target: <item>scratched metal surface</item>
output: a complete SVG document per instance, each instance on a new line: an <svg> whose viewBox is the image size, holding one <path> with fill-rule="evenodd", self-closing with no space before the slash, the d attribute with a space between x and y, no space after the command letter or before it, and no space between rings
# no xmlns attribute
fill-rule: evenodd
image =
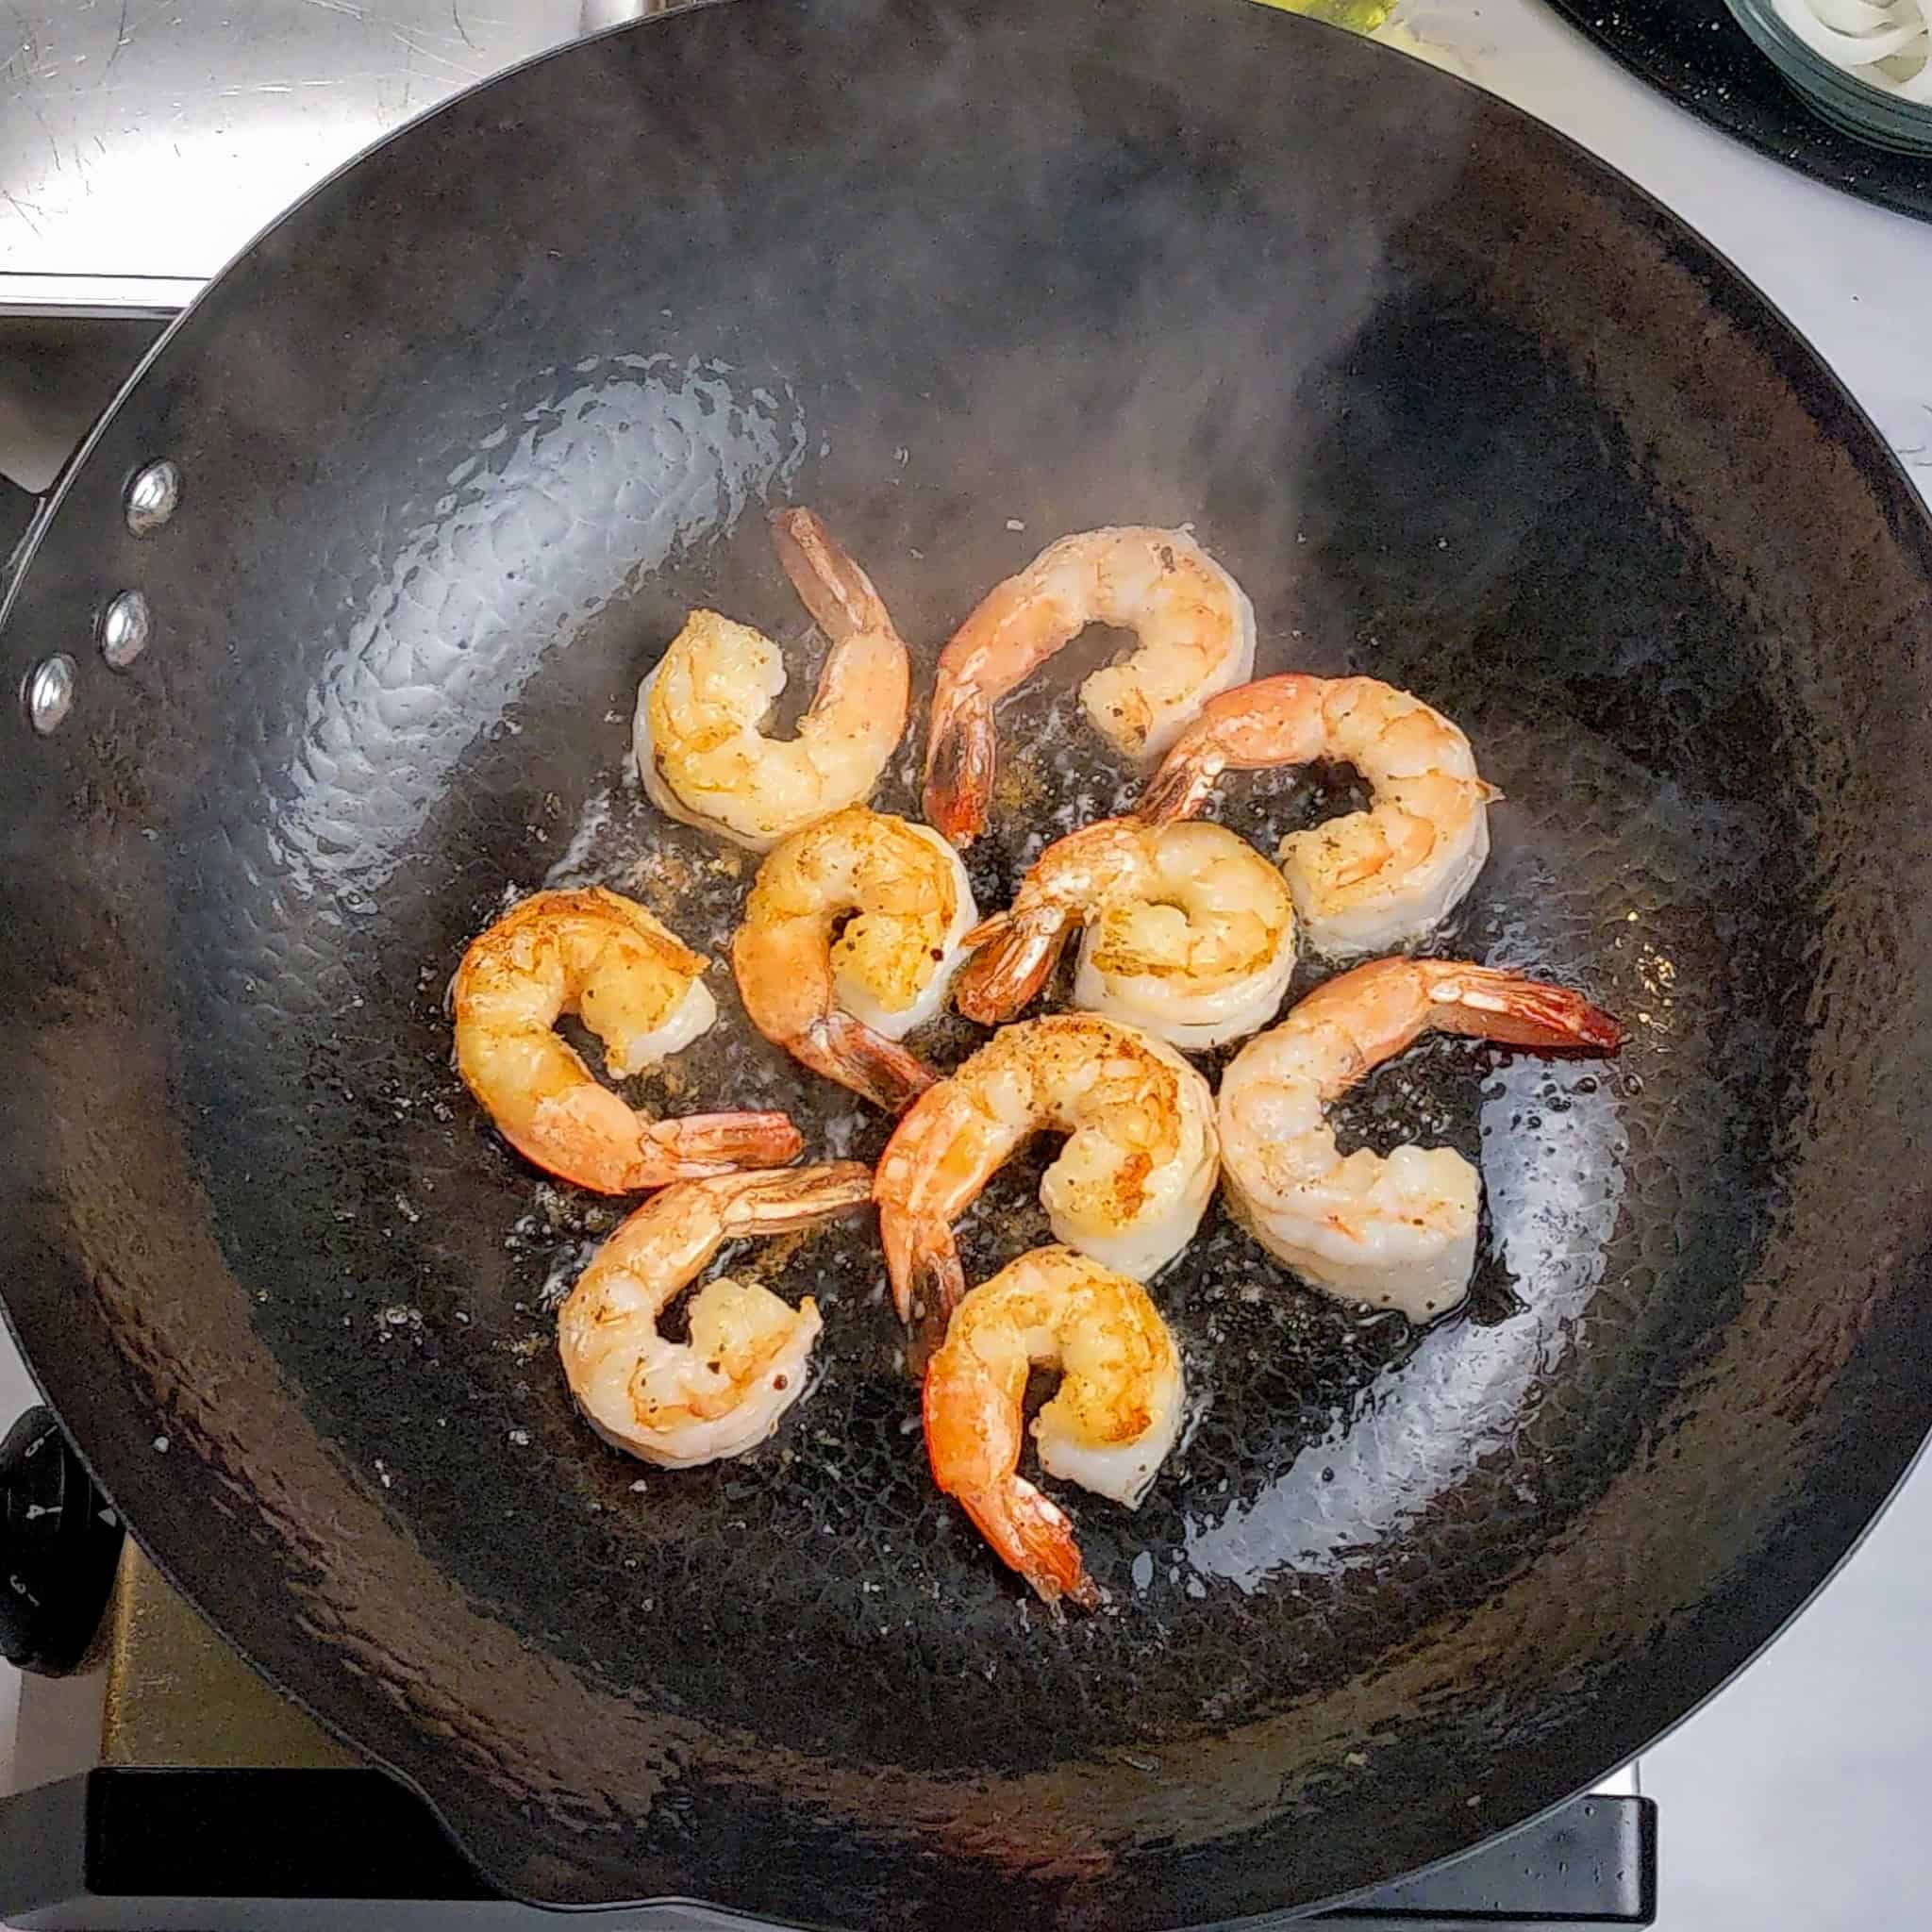
<svg viewBox="0 0 1932 1932"><path fill-rule="evenodd" d="M11 0L0 12L0 309L164 309L180 306L260 228L333 169L387 132L461 89L581 33L650 9L636 0Z"/></svg>

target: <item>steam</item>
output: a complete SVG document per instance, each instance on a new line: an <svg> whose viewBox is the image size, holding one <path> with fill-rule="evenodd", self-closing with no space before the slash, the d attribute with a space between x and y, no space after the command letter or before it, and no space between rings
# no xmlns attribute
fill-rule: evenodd
<svg viewBox="0 0 1932 1932"><path fill-rule="evenodd" d="M477 741L547 697L542 671L570 641L574 691L595 685L584 650L609 657L607 703L621 708L661 641L594 621L709 546L754 566L705 587L771 625L767 562L732 535L748 508L786 496L816 502L870 564L914 641L941 639L982 591L1063 531L1106 523L1190 524L1254 596L1264 630L1286 627L1313 411L1283 407L1358 339L1387 288L1390 239L1453 184L1454 167L1374 179L1351 156L1404 123L1403 153L1449 155L1465 97L1442 84L1412 91L1400 58L1336 37L1324 51L1361 69L1361 86L1334 90L1335 58L1304 69L1315 30L1257 8L1136 9L1132 35L1111 12L1023 0L956 11L834 0L804 16L753 8L705 8L565 57L590 135L514 158L528 192L476 196L467 218L509 240L450 258L451 321L429 340L428 383L457 387L425 411L404 317L372 318L400 343L387 389L365 399L382 454L358 473L362 501L311 507L341 525L341 630L321 649L285 764L273 856L299 883L378 889ZM544 208L610 172L593 131L611 128L615 93L636 194L581 227L586 256L537 248ZM514 317L469 364L446 348L462 316ZM1444 125L1416 128L1417 100ZM677 600L660 582L643 608Z"/></svg>
<svg viewBox="0 0 1932 1932"><path fill-rule="evenodd" d="M723 324L754 313L768 323L761 352L809 404L822 436L797 484L869 562L909 637L941 640L983 591L1066 531L1110 523L1191 524L1282 635L1293 606L1294 551L1313 439L1333 429L1315 389L1358 341L1390 290L1399 236L1455 187L1461 126L1477 96L1415 72L1402 57L1334 35L1321 37L1328 60L1304 64L1320 30L1255 8L1134 9L1130 34L1104 10L1027 3L919 13L920 58L889 61L891 97L876 98L875 7L814 8L814 53L801 67L796 118L827 125L809 169L779 168L759 178L756 206L727 196L707 208L724 230L710 310ZM1361 166L1361 149L1417 158L1395 176ZM1360 87L1334 90L1335 63L1360 69Z"/></svg>

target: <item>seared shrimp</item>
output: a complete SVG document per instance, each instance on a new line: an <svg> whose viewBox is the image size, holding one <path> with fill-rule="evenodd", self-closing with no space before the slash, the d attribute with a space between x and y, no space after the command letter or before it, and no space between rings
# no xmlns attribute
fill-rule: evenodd
<svg viewBox="0 0 1932 1932"><path fill-rule="evenodd" d="M1001 1165L1037 1130L1056 1130L1071 1137L1041 1180L1041 1195L1056 1238L1104 1264L1144 1281L1174 1258L1191 1239L1213 1191L1219 1163L1212 1098L1201 1076L1164 1043L1131 1026L1093 1014L1070 1013L1009 1025L917 1100L900 1122L878 1164L874 1191L895 1305L903 1321L918 1320L924 1341L941 1330L965 1289L952 1226Z"/></svg>
<svg viewBox="0 0 1932 1932"><path fill-rule="evenodd" d="M1257 681L1217 697L1174 742L1141 800L1140 816L1155 821L1193 815L1204 807L1221 772L1329 760L1354 765L1374 791L1372 808L1284 838L1277 852L1311 949L1333 958L1385 951L1423 935L1445 917L1469 891L1489 855L1487 807L1499 794L1480 777L1467 737L1450 721L1408 693L1366 676L1326 679L1291 674Z"/></svg>
<svg viewBox="0 0 1932 1932"><path fill-rule="evenodd" d="M782 1112L732 1112L652 1122L599 1084L554 1027L571 1011L603 1042L607 1070L619 1078L638 1073L702 1034L715 1019L715 1007L700 977L707 964L641 907L604 889L542 891L521 903L470 944L451 989L458 1070L508 1141L533 1163L579 1185L608 1193L627 1192L744 1166L774 1166L796 1158L803 1141Z"/></svg>
<svg viewBox="0 0 1932 1932"><path fill-rule="evenodd" d="M1034 1421L1033 1432L1041 1469L1131 1508L1138 1506L1176 1438L1183 1408L1183 1372L1172 1335L1145 1289L1062 1245L1026 1254L965 1296L925 1374L923 1407L928 1456L940 1490L958 1499L995 1553L1050 1604L1063 1597L1084 1607L1096 1607L1102 1595L1086 1573L1070 1522L1061 1510L1017 1473L1024 1434L1024 1401L1033 1367L1061 1368L1064 1379Z"/></svg>
<svg viewBox="0 0 1932 1932"><path fill-rule="evenodd" d="M731 1174L670 1186L625 1220L601 1246L558 1312L558 1345L567 1383L584 1416L606 1441L647 1461L677 1469L738 1456L767 1439L804 1389L808 1364L823 1322L809 1296L795 1309L761 1285L721 1276L707 1284L689 1304L689 1342L669 1341L658 1329L660 1315L726 1241L803 1229L866 1202L871 1174L858 1163L840 1163L769 1174Z"/></svg>
<svg viewBox="0 0 1932 1932"><path fill-rule="evenodd" d="M1219 1116L1229 1193L1238 1214L1259 1241L1307 1282L1341 1299L1399 1309L1413 1323L1428 1322L1457 1305L1467 1291L1474 1256L1480 1180L1476 1169L1452 1149L1403 1145L1385 1157L1365 1149L1341 1157L1324 1109L1373 1069L1432 1030L1460 1033L1530 1048L1614 1053L1623 1039L1619 1023L1574 991L1465 962L1391 958L1371 962L1330 979L1293 1008L1282 1024L1250 1041L1228 1067L1220 1089Z"/></svg>
<svg viewBox="0 0 1932 1932"><path fill-rule="evenodd" d="M959 627L941 654L932 708L925 768L924 813L955 845L963 847L985 827L995 760L994 706L1091 623L1135 631L1140 643L1130 656L1088 676L1081 700L1094 727L1124 756L1135 759L1158 756L1209 698L1251 675L1256 641L1252 606L1236 582L1182 529L1110 527L1063 538L1044 550L1026 570L996 586Z"/></svg>
<svg viewBox="0 0 1932 1932"><path fill-rule="evenodd" d="M914 1055L894 1043L938 1010L963 952L962 940L978 916L958 855L930 829L855 805L786 840L762 863L733 947L733 965L747 1011L761 1033L812 1069L895 1112L932 1083L933 1075ZM855 913L834 940L834 923Z"/></svg>
<svg viewBox="0 0 1932 1932"><path fill-rule="evenodd" d="M955 1004L969 1017L991 1024L1013 1018L1044 986L1073 927L1085 924L1074 992L1074 1005L1140 1025L1184 1050L1208 1049L1252 1031L1273 1016L1291 976L1295 959L1293 906L1282 876L1242 839L1218 825L1189 823L1151 825L1119 818L1091 824L1049 845L1028 873L1010 909L983 923L965 937L974 955L956 984Z"/></svg>
<svg viewBox="0 0 1932 1932"><path fill-rule="evenodd" d="M641 777L653 802L674 818L720 834L750 851L763 852L790 834L871 794L906 725L909 691L908 654L871 580L808 509L788 509L772 514L774 540L789 577L831 644L812 704L791 741L767 739L759 728L788 680L782 649L758 631L708 610L695 610L640 688L632 736Z"/></svg>

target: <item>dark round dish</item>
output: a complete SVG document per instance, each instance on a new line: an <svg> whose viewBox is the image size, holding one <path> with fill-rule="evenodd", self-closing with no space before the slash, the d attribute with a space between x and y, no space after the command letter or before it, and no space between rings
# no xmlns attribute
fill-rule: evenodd
<svg viewBox="0 0 1932 1932"><path fill-rule="evenodd" d="M1880 206L1924 219L1932 217L1932 174L1922 156L1893 151L1854 134L1819 112L1751 41L1724 0L1625 0L1609 9L1584 0L1548 0L1573 26L1683 108L1784 166Z"/></svg>

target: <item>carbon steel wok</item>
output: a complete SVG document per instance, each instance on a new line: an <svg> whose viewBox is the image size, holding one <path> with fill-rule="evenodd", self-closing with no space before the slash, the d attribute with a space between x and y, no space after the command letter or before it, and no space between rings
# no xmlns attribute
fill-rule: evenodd
<svg viewBox="0 0 1932 1932"><path fill-rule="evenodd" d="M44 739L12 715L0 777L8 850L0 963L14 1016L4 1118L5 1305L46 1394L150 1553L257 1666L426 1796L491 1877L558 1905L681 1895L827 1925L1159 1927L1312 1904L1455 1853L1577 1790L1690 1708L1779 1627L1868 1524L1927 1429L1932 873L1932 592L1919 504L1843 391L1734 272L1631 188L1531 121L1413 62L1233 0L738 1L570 48L447 106L330 181L242 258L168 335L66 479L11 589L0 647L15 681L59 650L78 662L73 715ZM1055 534L1108 521L1191 522L1255 599L1263 668L1364 669L1418 690L1461 721L1506 793L1491 865L1441 946L1577 982L1632 1027L1614 1067L1439 1045L1388 1071L1348 1120L1371 1142L1421 1132L1481 1156L1491 1224L1470 1311L1422 1335L1301 1293L1217 1216L1159 1292L1184 1341L1201 1412L1141 1512L1083 1507L1080 1535L1111 1608L1058 1624L1023 1595L926 1480L869 1226L807 1246L787 1280L826 1306L822 1381L762 1453L647 1481L575 1421L552 1358L546 1301L608 1218L509 1156L453 1078L441 995L456 957L505 893L552 876L642 880L715 952L744 889L620 780L634 685L691 605L708 602L810 647L763 535L764 506L816 505L875 575L923 660L984 588ZM1040 781L973 858L983 903L997 904L1054 814L1103 812L1133 793L1051 675L1009 708L1004 734ZM747 1034L728 1021L685 1058L680 1104L786 1104L820 1151L874 1155L886 1129ZM1347 775L1231 788L1223 816L1259 838L1330 808ZM1008 1174L970 1236L981 1270L1029 1235L1030 1174ZM148 597L154 641L122 673L93 646L98 613L125 588ZM129 475L159 456L180 466L181 508L140 538L122 514ZM908 800L917 733L883 796Z"/></svg>

